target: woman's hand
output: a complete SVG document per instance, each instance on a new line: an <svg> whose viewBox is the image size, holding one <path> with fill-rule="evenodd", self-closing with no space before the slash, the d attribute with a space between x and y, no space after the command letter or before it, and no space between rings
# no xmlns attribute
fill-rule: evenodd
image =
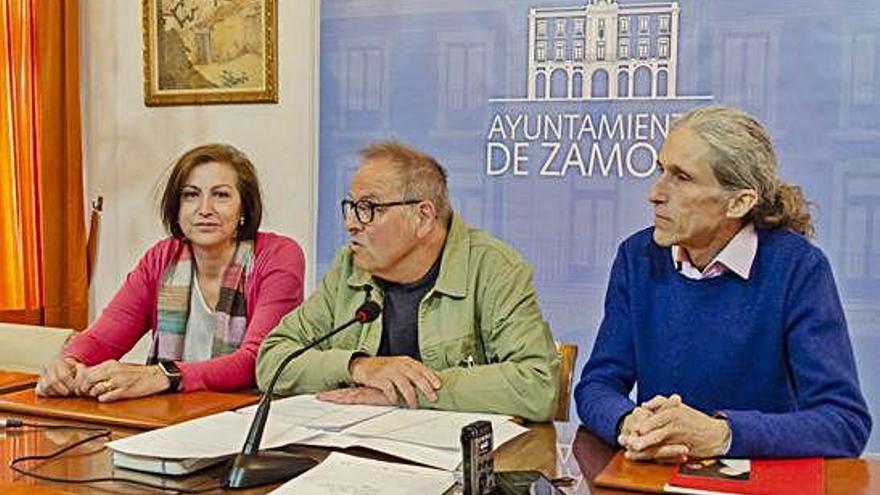
<svg viewBox="0 0 880 495"><path fill-rule="evenodd" d="M167 390L170 385L169 381L158 365L141 365L122 363L115 360L108 360L98 365L84 369L77 377L77 392L81 395L94 397L101 402L106 402L152 395Z"/></svg>
<svg viewBox="0 0 880 495"><path fill-rule="evenodd" d="M50 363L42 367L39 379L36 386L36 394L40 396L68 396L76 394L76 382L78 375L87 367L74 358L59 356Z"/></svg>

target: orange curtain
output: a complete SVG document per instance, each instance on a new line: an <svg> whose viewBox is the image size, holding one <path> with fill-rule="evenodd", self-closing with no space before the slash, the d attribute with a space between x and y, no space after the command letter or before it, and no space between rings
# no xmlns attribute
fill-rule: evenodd
<svg viewBox="0 0 880 495"><path fill-rule="evenodd" d="M82 178L78 59L78 2L69 0L0 0L0 101L2 108L0 115L0 320L78 328L83 328L87 322L87 288Z"/></svg>

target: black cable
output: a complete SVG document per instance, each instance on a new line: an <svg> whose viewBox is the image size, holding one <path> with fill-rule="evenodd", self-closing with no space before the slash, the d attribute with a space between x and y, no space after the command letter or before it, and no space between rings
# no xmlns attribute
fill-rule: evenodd
<svg viewBox="0 0 880 495"><path fill-rule="evenodd" d="M210 487L198 489L174 488L126 477L66 478L40 474L32 471L27 470L18 466L22 462L53 459L68 451L97 439L105 437L109 438L112 433L111 429L98 427L32 423L13 418L2 420L6 429L28 428L41 429L66 429L95 432L87 437L66 445L48 454L31 455L14 458L10 461L9 466L12 470L20 474L44 481L64 483L85 484L112 482L126 483L159 490L188 494L198 494L225 488L225 483L218 484Z"/></svg>
<svg viewBox="0 0 880 495"><path fill-rule="evenodd" d="M85 431L111 431L106 428L94 426L82 426L68 425L52 424L34 423L14 418L8 418L2 421L7 429L23 428L46 429L73 429Z"/></svg>

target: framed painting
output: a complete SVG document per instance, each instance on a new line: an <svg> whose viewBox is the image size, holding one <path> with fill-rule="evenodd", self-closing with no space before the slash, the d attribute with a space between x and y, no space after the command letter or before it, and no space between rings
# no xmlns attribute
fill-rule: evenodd
<svg viewBox="0 0 880 495"><path fill-rule="evenodd" d="M144 40L144 82L145 104L149 106L237 103L277 103L277 0L142 0Z"/></svg>

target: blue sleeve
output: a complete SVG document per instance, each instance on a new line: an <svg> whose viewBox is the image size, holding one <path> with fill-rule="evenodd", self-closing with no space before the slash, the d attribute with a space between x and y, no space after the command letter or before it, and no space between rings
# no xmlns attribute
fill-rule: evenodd
<svg viewBox="0 0 880 495"><path fill-rule="evenodd" d="M634 348L632 331L633 325L630 320L629 291L627 285L627 265L625 251L621 245L613 265L605 300L603 319L590 357L584 368L581 379L576 388L574 395L579 416L583 424L610 445L617 446L618 424L636 405L627 397L635 382Z"/></svg>
<svg viewBox="0 0 880 495"><path fill-rule="evenodd" d="M803 457L808 456L857 457L864 448L871 429L871 418L860 390L854 358L843 311L828 260L815 248L801 265L785 296L784 336L787 349L787 357L798 407L796 412L774 414L737 410L724 411L730 422L733 441L728 455L734 457Z"/></svg>

